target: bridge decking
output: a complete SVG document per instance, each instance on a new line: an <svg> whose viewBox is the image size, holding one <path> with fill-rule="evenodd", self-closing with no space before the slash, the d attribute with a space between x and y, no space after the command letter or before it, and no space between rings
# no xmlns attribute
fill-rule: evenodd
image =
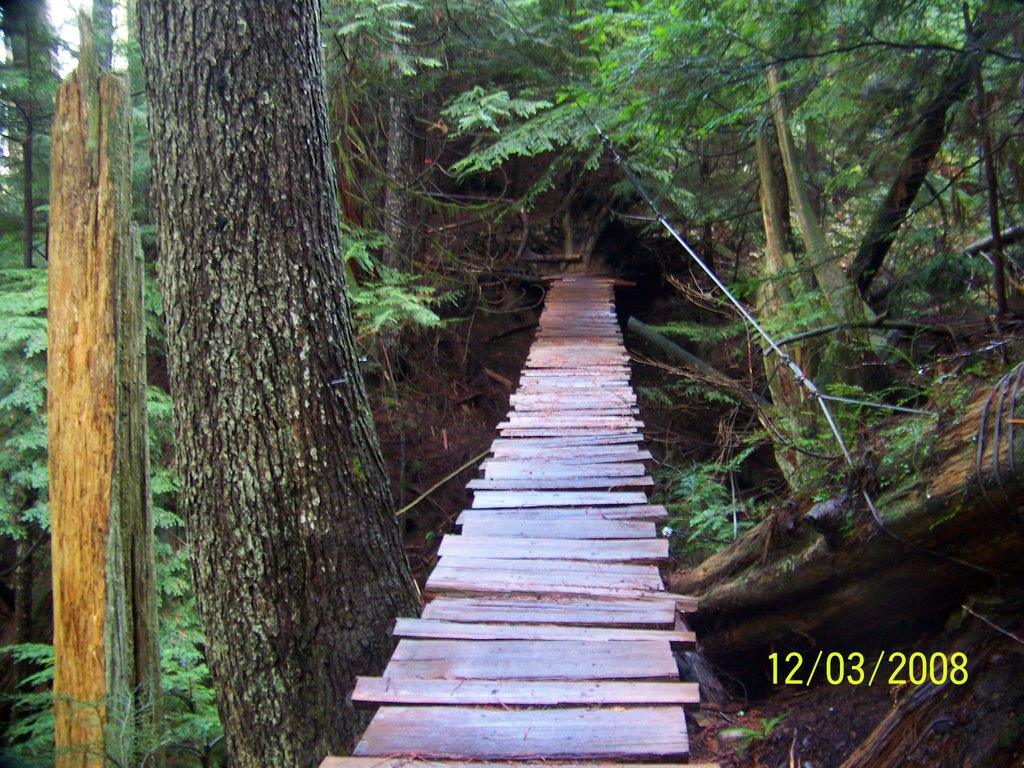
<svg viewBox="0 0 1024 768"><path fill-rule="evenodd" d="M642 462L652 457L645 449L626 354L615 317L611 279L581 276L558 279L550 293L509 415L501 424L482 478L472 481L474 504L457 519L463 533L443 537L439 562L425 585L429 600L420 619L399 618L394 631L399 643L381 678L360 678L352 699L359 705L379 707L351 758L327 758L320 768L395 768L412 760L432 768L482 760L473 766L586 761L595 766L685 762L689 749L683 705L698 703L697 685L679 682L673 649L694 642L678 614L696 609L696 600L667 592L657 566L668 556L668 541L658 538L655 523L667 517L663 507L649 504L644 489L653 483Z"/></svg>

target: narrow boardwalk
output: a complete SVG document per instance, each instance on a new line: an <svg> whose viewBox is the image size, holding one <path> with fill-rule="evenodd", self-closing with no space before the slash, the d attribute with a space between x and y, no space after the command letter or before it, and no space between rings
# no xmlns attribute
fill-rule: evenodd
<svg viewBox="0 0 1024 768"><path fill-rule="evenodd" d="M666 592L657 564L668 555L668 540L657 538L656 522L667 517L663 507L650 505L644 489L653 484L643 462L652 456L640 446L643 439L626 354L614 314L611 279L580 276L559 279L548 295L540 326L507 420L501 423L482 477L469 483L475 502L457 519L463 533L443 538L439 562L426 584L429 601L420 619L399 619L393 632L400 642L381 678L360 678L352 699L362 705L379 707L351 758L327 758L320 768L392 768L415 759L447 766L469 761L517 762L588 761L600 765L686 761L688 744L683 705L698 702L697 685L679 682L673 649L694 642L678 614L697 608L694 600Z"/></svg>

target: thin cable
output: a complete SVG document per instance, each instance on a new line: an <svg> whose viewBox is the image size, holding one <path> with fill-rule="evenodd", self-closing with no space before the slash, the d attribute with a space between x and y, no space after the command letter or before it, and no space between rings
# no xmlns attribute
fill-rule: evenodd
<svg viewBox="0 0 1024 768"><path fill-rule="evenodd" d="M900 412L918 415L923 415L938 418L939 414L927 410L894 405L863 400L827 394L821 394L820 397L827 400L891 411Z"/></svg>
<svg viewBox="0 0 1024 768"><path fill-rule="evenodd" d="M591 125L626 177L654 213L657 220L719 289L749 325L755 329L768 346L791 371L798 383L806 389L810 398L816 401L841 451L846 464L851 468L855 468L856 464L828 406L825 398L815 384L800 367L779 345L671 223L615 146L609 137L578 99L573 95L571 102ZM947 554L938 552L906 540L885 526L872 497L867 489L862 486L861 493L878 528L895 540L918 551L924 552L986 574L992 574L990 570ZM523 34L529 36L515 12L506 0L501 1ZM541 49L541 55L550 70L557 74L549 58ZM517 53L526 58L515 46Z"/></svg>
<svg viewBox="0 0 1024 768"><path fill-rule="evenodd" d="M855 463L851 454L819 389L797 364L779 345L670 222L606 134L583 107L578 102L574 102L594 128L627 178L655 214L658 221L714 283L750 326L754 328L770 348L793 373L796 379L808 392L811 398L817 402L843 454L846 463L852 467Z"/></svg>

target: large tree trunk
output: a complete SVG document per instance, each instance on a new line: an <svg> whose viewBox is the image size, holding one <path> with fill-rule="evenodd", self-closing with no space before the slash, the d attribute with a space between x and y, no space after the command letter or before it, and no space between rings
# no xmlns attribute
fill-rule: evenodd
<svg viewBox="0 0 1024 768"><path fill-rule="evenodd" d="M1021 619L1024 599L1020 585L1002 584L995 600L981 597L982 613L975 612L968 603L961 612L954 610L938 643L920 649L930 659L936 651L948 658L957 651L965 655L969 675L967 684L925 682L917 686L894 690L894 706L868 737L848 755L839 768L897 768L943 766L979 768L1014 764L1010 756L1021 741L1020 719L1009 713L1020 712L1024 702L1024 666L1020 662L1020 638L1024 623ZM932 662L937 670L941 670L941 663ZM911 677L904 668L903 679ZM955 722L955 728L941 727ZM892 666L883 675L891 674Z"/></svg>
<svg viewBox="0 0 1024 768"><path fill-rule="evenodd" d="M730 546L675 581L674 590L701 596L700 612L696 618L702 628L703 648L710 656L729 660L731 668L763 666L770 648L791 649L813 641L826 648L854 648L870 634L877 637L925 616L948 611L969 589L997 584L998 573L1021 574L1024 536L1019 522L1024 495L1024 481L1011 475L1011 439L1018 465L1024 448L1024 430L1007 425L997 407L984 398L974 404L959 424L923 438L934 458L905 478L880 476L876 483L886 489L876 501L882 523L903 542L881 530L868 511L848 503L816 507L812 514L769 517ZM977 565L981 571L925 550L930 550Z"/></svg>
<svg viewBox="0 0 1024 768"><path fill-rule="evenodd" d="M356 736L357 722L349 698L356 674L379 674L390 654L389 626L397 614L415 614L418 598L402 548L388 483L356 357L339 247L336 195L329 153L317 1L142 0L138 8L147 82L164 299L181 489L200 612L207 638L207 655L233 766L313 766L328 752L346 752Z"/></svg>
<svg viewBox="0 0 1024 768"><path fill-rule="evenodd" d="M137 727L154 723L159 677L153 525L149 502L143 302L143 263L130 235L131 170L128 96L123 78L98 74L95 49L86 18L81 15L82 43L79 68L59 90L53 136L48 321L48 417L55 654L54 707L58 766L104 766L106 755L122 766L135 759Z"/></svg>

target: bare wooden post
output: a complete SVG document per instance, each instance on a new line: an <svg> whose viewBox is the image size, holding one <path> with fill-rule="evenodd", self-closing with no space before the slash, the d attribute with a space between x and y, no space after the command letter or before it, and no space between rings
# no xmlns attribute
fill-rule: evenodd
<svg viewBox="0 0 1024 768"><path fill-rule="evenodd" d="M56 750L58 766L104 766L106 754L123 766L133 753L136 724L155 718L159 663L156 625L152 519L149 503L141 253L133 247L130 225L131 171L128 92L122 77L98 74L95 45L87 19L80 15L82 38L80 66L58 91L53 132L49 286L48 414L54 610Z"/></svg>

